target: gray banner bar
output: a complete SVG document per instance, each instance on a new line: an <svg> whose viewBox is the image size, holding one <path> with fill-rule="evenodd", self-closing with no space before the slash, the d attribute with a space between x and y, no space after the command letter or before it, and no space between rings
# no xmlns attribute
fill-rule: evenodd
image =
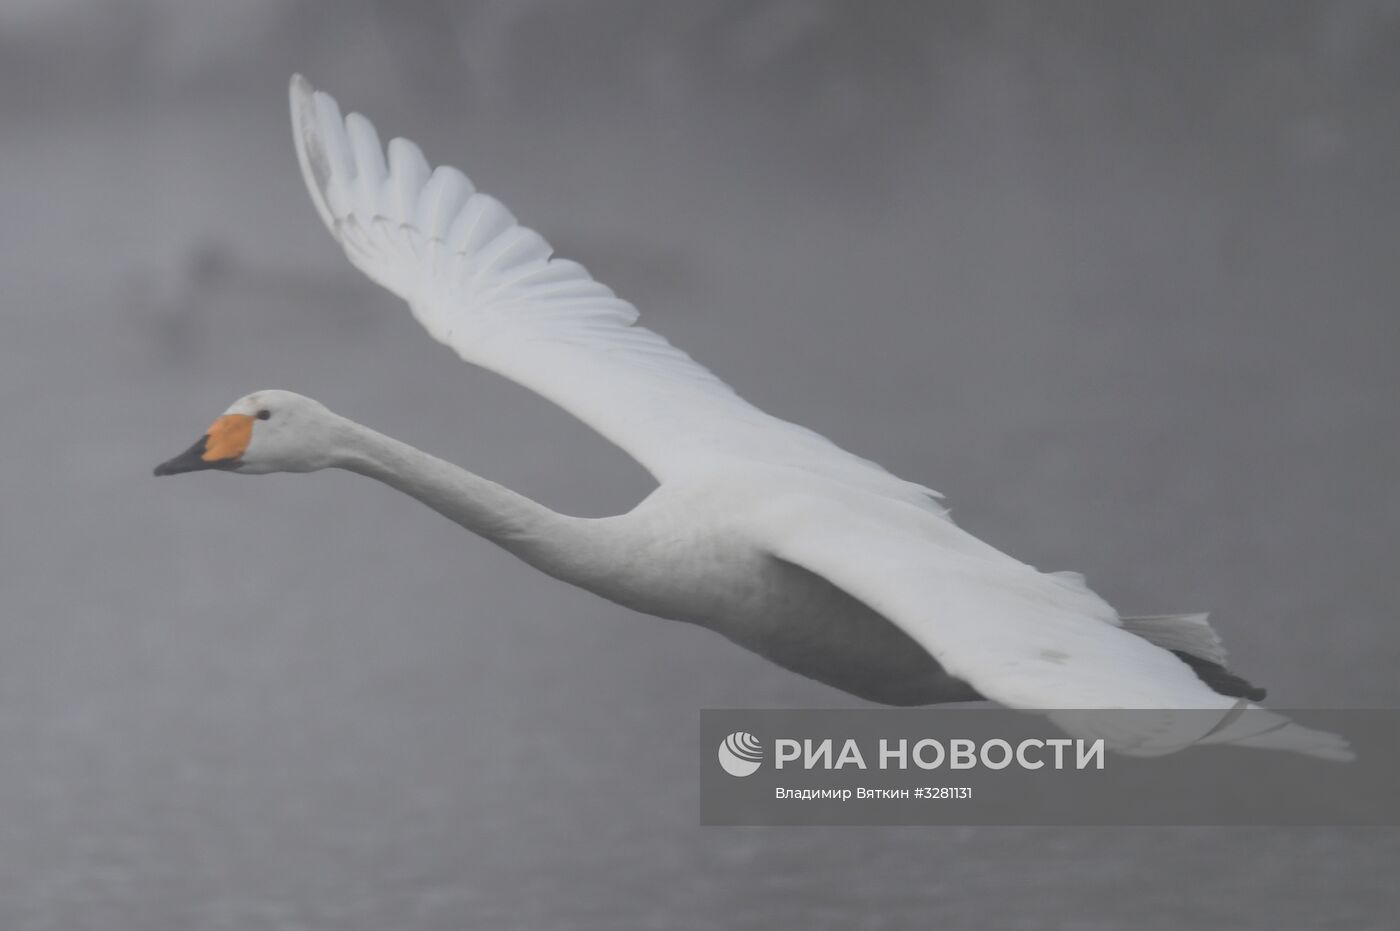
<svg viewBox="0 0 1400 931"><path fill-rule="evenodd" d="M1055 717L1084 724L1076 731L1112 735L1102 743L1070 737L1047 717L998 709L965 708L833 710L707 710L700 713L701 821L714 825L1400 825L1400 710L1241 711L1222 719L1221 712L1063 711ZM1281 732L1280 713L1302 726L1345 736L1350 752L1324 734L1314 743L1301 739L1296 745L1328 759L1289 750L1206 744L1223 733L1252 735L1254 744L1289 743L1297 731ZM1160 752L1165 746L1185 749L1151 757L1123 755L1114 745ZM1149 735L1136 744L1122 735Z"/></svg>

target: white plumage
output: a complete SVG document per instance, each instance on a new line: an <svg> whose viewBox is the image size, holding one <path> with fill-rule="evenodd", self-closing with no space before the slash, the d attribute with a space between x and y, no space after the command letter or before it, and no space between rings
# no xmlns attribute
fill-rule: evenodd
<svg viewBox="0 0 1400 931"><path fill-rule="evenodd" d="M356 112L343 120L335 100L295 77L292 88L292 109L300 165L318 211L353 263L368 276L407 301L426 330L466 360L522 384L569 411L638 460L660 481L705 475L728 466L759 462L794 467L923 503L936 492L899 479L873 463L845 451L817 433L766 414L740 398L733 389L653 331L637 325L638 312L575 262L551 257L551 248L537 233L521 226L498 200L476 191L469 179L452 167L430 169L418 146L402 138L390 141L387 167L374 126Z"/></svg>
<svg viewBox="0 0 1400 931"><path fill-rule="evenodd" d="M637 311L575 263L552 257L549 245L453 167L432 168L414 143L394 138L385 152L370 121L355 113L343 118L335 101L297 76L290 87L298 159L315 207L356 268L406 301L427 332L468 361L523 384L569 411L641 462L661 485L628 514L592 521L557 515L492 483L329 412L316 402L285 392L261 391L236 402L228 413L260 418L241 457L216 465L235 473L344 467L391 484L544 570L637 610L702 624L790 669L878 702L915 704L985 697L1012 707L1045 712L1072 735L1105 738L1124 753L1159 754L1201 741L1286 749L1339 760L1350 757L1344 740L1257 709L1209 686L1230 681L1219 639L1202 614L1124 620L1073 573L1041 573L982 542L953 523L930 488L905 481L811 431L761 412L667 340L637 324ZM1092 713L1124 708L1159 710L1152 719Z"/></svg>

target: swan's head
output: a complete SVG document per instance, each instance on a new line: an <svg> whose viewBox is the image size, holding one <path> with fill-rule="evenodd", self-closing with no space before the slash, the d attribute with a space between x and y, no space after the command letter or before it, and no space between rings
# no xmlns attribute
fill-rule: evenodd
<svg viewBox="0 0 1400 931"><path fill-rule="evenodd" d="M279 472L307 472L329 467L333 464L341 419L315 400L288 391L264 390L243 397L228 408L190 449L156 467L154 473L158 476L203 470L220 470L248 474Z"/></svg>

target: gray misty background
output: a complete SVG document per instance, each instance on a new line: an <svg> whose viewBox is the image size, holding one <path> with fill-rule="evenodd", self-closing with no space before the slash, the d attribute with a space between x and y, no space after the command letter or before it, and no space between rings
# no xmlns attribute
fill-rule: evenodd
<svg viewBox="0 0 1400 931"><path fill-rule="evenodd" d="M8 931L465 928L1392 928L1400 834L1328 830L706 829L698 828L698 708L855 706L854 701L765 664L707 632L640 617L540 576L403 497L351 475L150 478L234 398L259 387L288 387L571 513L623 511L651 487L641 468L541 399L459 362L339 254L303 192L286 123L285 84L294 69L471 177L642 310L645 319L761 405L946 493L963 525L1042 569L1078 569L1122 611L1213 610L1241 671L1286 706L1392 706L1400 702L1399 490L1400 3L1297 3L395 2L9 0L0 5L0 389L0 926Z"/></svg>

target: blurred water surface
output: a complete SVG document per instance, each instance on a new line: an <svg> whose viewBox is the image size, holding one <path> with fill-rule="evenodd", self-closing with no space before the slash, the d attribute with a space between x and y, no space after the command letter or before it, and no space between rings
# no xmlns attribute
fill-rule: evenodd
<svg viewBox="0 0 1400 931"><path fill-rule="evenodd" d="M540 576L404 498L353 476L151 479L150 466L185 447L233 398L259 387L287 387L574 514L623 511L651 487L642 469L542 400L460 363L338 255L302 191L284 115L285 80L294 69L471 176L754 401L945 492L963 524L1036 566L1077 569L1124 611L1212 609L1241 669L1283 706L1396 704L1400 435L1397 425L1400 11L1394 3L1071 4L639 3L11 3L0 5L0 281L0 593L0 926L9 931L468 928L1390 927L1399 839L1393 831L1206 830L722 830L697 827L696 709L719 706L847 706L853 701L769 666L705 632L640 617Z"/></svg>

